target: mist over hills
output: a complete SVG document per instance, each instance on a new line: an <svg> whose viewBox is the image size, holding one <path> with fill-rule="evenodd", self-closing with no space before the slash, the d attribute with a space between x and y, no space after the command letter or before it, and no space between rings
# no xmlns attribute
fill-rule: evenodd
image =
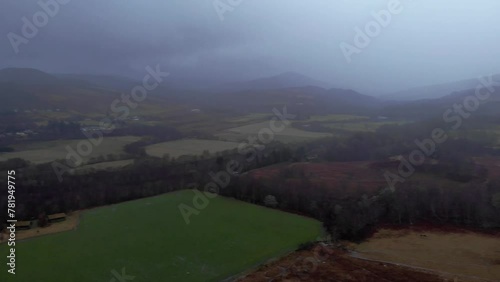
<svg viewBox="0 0 500 282"><path fill-rule="evenodd" d="M141 82L132 78L122 76L110 75L103 75L81 74L56 74L57 77L71 83L78 84L82 86L97 87L101 88L119 90L124 91L129 90L136 85L137 85Z"/></svg>
<svg viewBox="0 0 500 282"><path fill-rule="evenodd" d="M412 88L388 94L379 96L384 99L389 99L404 101L408 101L424 99L431 99L440 98L448 95L454 92L467 90L475 88L479 83L479 78L472 78L463 80L444 83L432 85L417 87ZM493 80L500 82L500 74L492 75Z"/></svg>
<svg viewBox="0 0 500 282"><path fill-rule="evenodd" d="M30 68L8 68L0 70L0 83L8 83L28 85L45 85L59 83L60 81L54 76L39 70Z"/></svg>
<svg viewBox="0 0 500 282"><path fill-rule="evenodd" d="M105 104L109 104L118 93L114 90L105 90L96 88L86 81L80 80L67 79L38 70L25 68L23 69L9 68L0 70L0 92L5 101L0 106L1 111L42 109L47 110L64 109L82 112L93 111L105 111Z"/></svg>
<svg viewBox="0 0 500 282"><path fill-rule="evenodd" d="M433 117L437 117L442 118L444 113L450 109L454 109L455 105L463 105L468 97L476 97L476 87L461 91L457 91L439 98L433 99L425 99L413 101L398 102L383 108L382 114L392 118L402 118L402 117L414 119L427 119ZM500 85L496 84L493 88L494 90L486 101L481 101L475 115L496 115L500 114Z"/></svg>
<svg viewBox="0 0 500 282"><path fill-rule="evenodd" d="M227 92L237 91L260 90L272 89L301 87L310 86L314 86L324 88L330 88L332 84L318 80L312 78L299 73L293 72L287 72L279 74L273 76L260 78L252 80L224 84L212 88L212 90Z"/></svg>
<svg viewBox="0 0 500 282"><path fill-rule="evenodd" d="M235 109L245 112L260 111L268 111L275 107L281 107L286 104L290 111L306 115L319 114L364 112L368 114L384 103L376 98L358 93L352 90L338 89L334 88L330 89L326 89L315 86L303 86L301 87L278 88L261 90L247 90L234 92L222 93L212 95L210 100L207 100L207 105L214 108L219 107L223 107Z"/></svg>
<svg viewBox="0 0 500 282"><path fill-rule="evenodd" d="M174 281L193 282L226 281L416 281L431 282L500 281L500 57L496 46L500 46L500 1L296 0L126 1L0 0L0 147L0 169L3 173L0 199L0 252L8 261L0 273L0 281L84 282L89 281Z"/></svg>
<svg viewBox="0 0 500 282"><path fill-rule="evenodd" d="M202 106L225 107L241 107L241 110L255 108L262 110L266 107L272 107L279 104L294 104L315 105L324 111L333 110L341 110L359 105L366 106L378 99L366 96L351 90L333 89L327 90L328 84L297 73L289 72L269 77L242 82L237 82L206 90L177 89L170 87L168 83L163 84L153 91L152 95L157 97L169 98L182 103L190 104L194 107ZM0 70L0 91L11 93L13 97L7 106L2 107L2 109L15 108L22 108L27 98L31 100L30 108L39 105L45 107L82 107L80 99L91 99L97 104L116 96L120 93L129 91L135 86L141 84L139 80L118 76L108 75L62 74L52 75L36 69L12 69ZM80 97L73 97L76 92ZM74 100L67 99L71 96Z"/></svg>
<svg viewBox="0 0 500 282"><path fill-rule="evenodd" d="M381 99L363 94L350 89L330 88L329 84L295 72L288 72L272 76L247 81L230 83L205 90L196 90L172 88L168 83L163 84L152 91L145 103L168 107L205 108L215 111L268 112L274 108L285 105L295 112L307 115L311 113L320 114L340 113L379 116L421 118L442 114L442 111L467 95L474 94L474 89L479 83L479 79L474 79L411 89L407 91L398 92L394 100ZM141 83L140 80L113 75L67 74L51 74L35 69L8 68L0 71L0 91L5 99L0 110L5 111L16 109L58 108L82 112L93 112L106 113L112 101ZM484 108L489 112L496 112L497 101L492 98L490 106ZM500 81L500 75L495 75L492 81ZM429 97L426 99L419 99L419 97Z"/></svg>

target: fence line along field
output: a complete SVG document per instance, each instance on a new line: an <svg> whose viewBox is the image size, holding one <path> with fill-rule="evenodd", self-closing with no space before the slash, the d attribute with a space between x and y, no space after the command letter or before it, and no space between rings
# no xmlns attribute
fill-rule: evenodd
<svg viewBox="0 0 500 282"><path fill-rule="evenodd" d="M269 259L296 249L302 243L312 241L322 234L321 222L312 219L222 197L211 198L207 207L191 217L187 225L178 208L181 203L192 206L195 192L190 189L90 210L83 212L79 227L75 230L16 242L16 256L18 267L15 277L3 270L0 274L0 281L24 281L57 282L79 281L94 282L110 281L114 277L112 271L126 270L126 274L137 277L137 281L182 281L186 282L207 281L219 281L238 274ZM3 243L0 247L0 253L7 254L8 246ZM47 260L46 254L57 254Z"/></svg>
<svg viewBox="0 0 500 282"><path fill-rule="evenodd" d="M162 157L167 154L171 157L175 157L176 158L185 155L192 155L190 156L202 155L206 150L211 154L215 154L215 153L234 149L238 147L239 143L215 140L184 139L178 140L165 142L151 145L145 148L148 155L158 157Z"/></svg>
<svg viewBox="0 0 500 282"><path fill-rule="evenodd" d="M0 157L4 159L21 158L37 164L51 162L58 159L65 159L68 153L66 146L76 149L78 143L83 140L87 141L87 139L78 139L74 140L61 140L37 142L15 145L13 147L15 151L6 153L0 153ZM118 137L104 137L101 144L92 147L92 153L88 156L81 156L86 161L99 156L116 155L124 154L123 147L128 144L138 141L141 137L131 136L122 136Z"/></svg>

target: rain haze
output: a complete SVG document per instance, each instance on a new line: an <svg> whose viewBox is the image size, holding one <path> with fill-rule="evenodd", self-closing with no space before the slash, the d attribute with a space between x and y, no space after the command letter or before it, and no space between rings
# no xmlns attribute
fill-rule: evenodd
<svg viewBox="0 0 500 282"><path fill-rule="evenodd" d="M371 0L0 0L0 245L0 282L48 281L53 282L216 282L358 281L429 282L500 281L500 0Z"/></svg>
<svg viewBox="0 0 500 282"><path fill-rule="evenodd" d="M18 55L14 52L7 34L11 32L22 35L23 17L30 19L40 8L36 1L4 0L0 5L0 33L4 35L0 43L0 67L32 67L53 73L115 74L135 77L141 74L145 65L159 62L172 73L172 80L181 80L192 86L212 85L267 76L290 71L301 73L329 83L334 86L354 89L366 94L375 95L411 87L459 80L499 72L500 58L497 51L500 41L500 2L493 0L440 2L428 0L413 1L401 0L401 12L393 15L390 21L362 52L352 55L352 61L348 63L340 47L341 42L353 44L356 26L362 29L373 19L372 13L387 9L388 1L308 1L288 0L266 1L239 1L230 9L214 1L151 0L145 1L97 1L68 1L28 44L20 44Z"/></svg>

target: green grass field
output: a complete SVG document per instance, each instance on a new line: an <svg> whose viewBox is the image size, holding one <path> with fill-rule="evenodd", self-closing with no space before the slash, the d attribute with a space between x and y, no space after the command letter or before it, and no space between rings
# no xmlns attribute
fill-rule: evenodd
<svg viewBox="0 0 500 282"><path fill-rule="evenodd" d="M77 144L82 140L55 140L55 141L33 142L35 143L22 144L13 146L16 152L0 153L0 159L21 158L36 163L44 163L53 161L57 159L64 159L68 153L65 147L68 145L75 149ZM131 136L123 136L119 137L104 137L102 143L98 146L93 146L92 153L83 159L87 160L93 157L104 156L111 154L115 154L115 155L124 153L123 148L126 144L132 143L139 140L139 137Z"/></svg>
<svg viewBox="0 0 500 282"><path fill-rule="evenodd" d="M270 124L268 120L267 122L255 123L243 126L232 128L219 133L215 135L222 139L230 141L244 141L248 139L248 136L257 136L260 130L265 129L270 129ZM329 137L333 135L329 133L310 132L287 126L283 131L275 133L273 141L279 141L285 143L296 143L309 141L320 138ZM279 123L278 126L282 126Z"/></svg>
<svg viewBox="0 0 500 282"><path fill-rule="evenodd" d="M8 253L7 244L0 245L2 268L0 275L0 281L75 282L94 282L113 281L112 269L120 272L123 267L128 275L135 276L134 282L149 281L218 281L242 272L273 257L281 255L294 249L301 243L313 240L322 234L321 223L315 220L234 200L220 197L211 199L207 207L191 218L191 223L187 225L179 212L178 205L184 203L192 206L194 192L189 189L156 197L143 199L95 209L84 212L80 224L76 230L18 242L16 252L16 276L7 273L6 257Z"/></svg>
<svg viewBox="0 0 500 282"><path fill-rule="evenodd" d="M160 143L151 145L146 147L147 154L153 156L158 157L162 157L166 154L170 155L170 157L179 157L185 155L201 155L206 150L213 154L227 150L234 149L238 147L239 143L214 140L183 139L182 140L178 140Z"/></svg>

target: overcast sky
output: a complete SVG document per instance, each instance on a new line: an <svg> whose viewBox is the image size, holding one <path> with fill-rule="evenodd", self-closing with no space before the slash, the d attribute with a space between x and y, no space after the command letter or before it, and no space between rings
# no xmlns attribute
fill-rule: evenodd
<svg viewBox="0 0 500 282"><path fill-rule="evenodd" d="M363 29L373 18L370 12L386 9L390 0L244 0L230 12L225 13L223 22L214 8L214 1L190 0L71 0L60 8L58 13L48 21L28 43L19 45L19 53L15 54L8 36L10 32L22 36L23 16L32 21L34 13L41 10L37 0L0 0L0 67L31 67L50 72L116 74L141 77L145 66L159 64L172 73L170 79L189 80L199 84L251 79L287 71L295 71L343 87L349 87L367 94L377 94L417 86L470 78L500 72L500 0L483 0L471 1L401 0L402 12L393 15L390 21L361 53L353 55L351 63L347 63L339 45L344 42L354 45L355 27Z"/></svg>

